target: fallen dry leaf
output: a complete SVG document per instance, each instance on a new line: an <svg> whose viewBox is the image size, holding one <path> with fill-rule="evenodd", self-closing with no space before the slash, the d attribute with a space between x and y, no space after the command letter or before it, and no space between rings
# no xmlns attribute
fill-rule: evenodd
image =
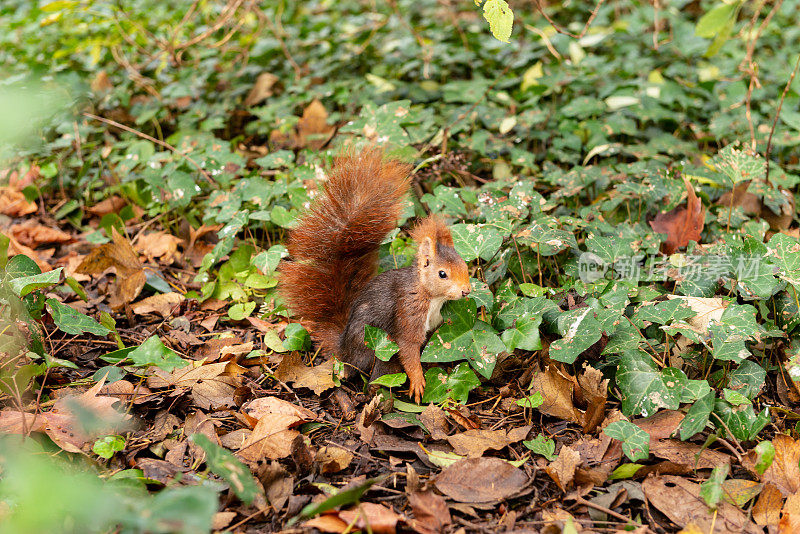
<svg viewBox="0 0 800 534"><path fill-rule="evenodd" d="M164 264L169 265L179 258L179 254L177 248L180 244L184 243L183 239L163 232L150 232L150 233L139 236L134 245L135 249L149 258L154 259L160 259Z"/></svg>
<svg viewBox="0 0 800 534"><path fill-rule="evenodd" d="M430 403L420 415L420 421L423 423L430 433L432 439L437 440L446 439L448 435L449 424L447 422L445 411L439 407Z"/></svg>
<svg viewBox="0 0 800 534"><path fill-rule="evenodd" d="M655 232L668 234L661 246L662 252L668 255L672 254L680 248L687 246L690 240L700 243L701 235L704 225L705 210L700 200L696 195L693 187L685 175L683 178L687 193L687 207L679 206L666 213L659 213L654 220L649 223Z"/></svg>
<svg viewBox="0 0 800 534"><path fill-rule="evenodd" d="M531 427L525 426L512 429L508 431L502 429L494 430L475 429L452 435L445 438L450 444L456 454L473 458L481 457L486 450L500 450L511 444L525 439Z"/></svg>
<svg viewBox="0 0 800 534"><path fill-rule="evenodd" d="M40 414L44 421L44 432L63 450L76 453L82 452L82 447L98 437L119 432L131 416L118 412L113 406L120 401L114 397L98 395L104 385L103 379L87 391L79 395L66 395L58 399L51 410ZM90 426L86 424L90 420Z"/></svg>
<svg viewBox="0 0 800 534"><path fill-rule="evenodd" d="M244 101L244 105L249 107L258 104L267 98L273 95L273 87L279 80L279 78L273 74L268 72L262 72L257 78L254 84Z"/></svg>
<svg viewBox="0 0 800 534"><path fill-rule="evenodd" d="M83 274L98 275L110 268L114 268L117 276L108 304L115 309L133 301L140 293L146 281L146 276L142 265L136 253L126 238L118 233L116 228L112 228L112 243L107 243L95 249L87 255L75 271Z"/></svg>
<svg viewBox="0 0 800 534"><path fill-rule="evenodd" d="M304 387L312 390L315 394L319 395L325 391L334 387L333 374L333 359L329 359L322 364L312 367L308 367L304 365L299 352L293 352L285 355L275 370L275 377L285 382L294 384L295 387Z"/></svg>
<svg viewBox="0 0 800 534"><path fill-rule="evenodd" d="M376 534L395 534L397 523L403 519L403 517L384 505L367 502L363 502L353 509L339 512L339 517L348 525L352 524L358 529L365 531L368 525L371 531Z"/></svg>
<svg viewBox="0 0 800 534"><path fill-rule="evenodd" d="M9 187L0 187L0 213L14 218L23 217L35 213L38 209L36 202L29 202L21 191L16 190Z"/></svg>
<svg viewBox="0 0 800 534"><path fill-rule="evenodd" d="M800 530L800 515L796 514L784 514L781 518L778 524L778 534L797 534Z"/></svg>
<svg viewBox="0 0 800 534"><path fill-rule="evenodd" d="M763 534L760 528L747 518L746 514L734 506L724 501L719 502L716 515L710 511L700 494L700 486L681 477L668 475L648 478L641 483L645 495L652 505L681 527L685 527L693 523L699 527L703 533L726 534Z"/></svg>
<svg viewBox="0 0 800 534"><path fill-rule="evenodd" d="M40 415L17 411L18 410L2 410L0 413L0 433L19 434L26 434L32 432L41 432L44 428L44 421Z"/></svg>
<svg viewBox="0 0 800 534"><path fill-rule="evenodd" d="M783 497L779 489L773 484L767 483L764 486L754 506L752 513L753 519L758 525L765 526L777 524L780 518L781 510L783 503Z"/></svg>
<svg viewBox="0 0 800 534"><path fill-rule="evenodd" d="M468 503L489 503L499 501L521 493L528 486L529 478L524 472L501 459L492 457L483 457L459 460L446 468L437 476L434 482L437 489L449 497L459 502Z"/></svg>
<svg viewBox="0 0 800 534"><path fill-rule="evenodd" d="M91 207L86 208L87 212L98 217L102 217L108 214L117 212L127 205L126 201L117 195L113 195Z"/></svg>
<svg viewBox="0 0 800 534"><path fill-rule="evenodd" d="M437 534L443 532L445 527L453 522L446 502L444 498L432 491L428 491L422 492L416 491L409 494L408 499L414 514L414 518L410 525L418 534Z"/></svg>
<svg viewBox="0 0 800 534"><path fill-rule="evenodd" d="M787 497L796 493L800 490L800 444L792 438L784 434L777 434L772 441L775 451L774 461L762 476L762 481L766 483L772 483L778 488L783 496ZM752 459L753 455L749 453L746 459ZM745 462L745 468L749 463Z"/></svg>
<svg viewBox="0 0 800 534"><path fill-rule="evenodd" d="M19 224L12 225L9 230L12 236L21 244L31 248L35 248L43 244L50 243L65 243L73 240L71 235L59 229L42 225L31 219Z"/></svg>
<svg viewBox="0 0 800 534"><path fill-rule="evenodd" d="M180 305L185 299L184 295L174 292L159 293L146 298L132 305L131 310L138 315L145 315L151 313L155 313L164 318L174 315L174 312L178 310Z"/></svg>
<svg viewBox="0 0 800 534"><path fill-rule="evenodd" d="M546 468L547 473L559 487L562 491L566 492L570 488L575 475L576 468L581 464L581 455L569 446L563 446L559 452L557 459L549 464Z"/></svg>
<svg viewBox="0 0 800 534"><path fill-rule="evenodd" d="M710 322L719 322L724 311L731 302L718 297L708 298L676 295L667 295L667 299L680 299L691 309L696 313L696 316L686 319L687 323L692 326L694 330L704 336L709 335L708 328Z"/></svg>
<svg viewBox="0 0 800 534"><path fill-rule="evenodd" d="M302 116L297 124L297 134L295 144L297 148L302 148L307 147L313 150L318 150L324 146L334 135L336 127L327 124L328 114L322 103L316 98L304 111Z"/></svg>
<svg viewBox="0 0 800 534"><path fill-rule="evenodd" d="M240 384L238 373L231 370L227 362L198 365L191 365L177 369L170 373L158 368L154 370L152 375L147 380L148 387L155 388L177 387L190 389L192 398L199 408L212 409L235 406L233 395L235 390Z"/></svg>
<svg viewBox="0 0 800 534"><path fill-rule="evenodd" d="M665 439L655 441L651 439L650 446L650 453L659 458L665 459L676 464L684 465L692 469L712 469L723 464L730 464L731 460L730 456L721 452L706 448L704 450L700 445L673 439Z"/></svg>
<svg viewBox="0 0 800 534"><path fill-rule="evenodd" d="M342 471L348 467L354 456L352 453L340 447L332 446L325 446L318 450L315 458L315 462L319 467L320 473L325 475Z"/></svg>
<svg viewBox="0 0 800 534"><path fill-rule="evenodd" d="M722 483L723 493L723 498L740 508L759 494L763 485L755 481L740 479L727 479Z"/></svg>
<svg viewBox="0 0 800 534"><path fill-rule="evenodd" d="M316 415L304 408L296 406L275 397L262 397L249 402L242 406L241 410L248 420L255 422L252 432L237 453L246 462L255 463L265 458L270 459L277 459L286 457L291 453L293 439L301 434L292 428L304 422L316 420Z"/></svg>
<svg viewBox="0 0 800 534"><path fill-rule="evenodd" d="M573 401L573 392L576 384L574 378L563 373L556 366L551 365L541 372L534 374L531 384L531 392L540 392L544 401L537 409L542 413L581 424L583 418Z"/></svg>

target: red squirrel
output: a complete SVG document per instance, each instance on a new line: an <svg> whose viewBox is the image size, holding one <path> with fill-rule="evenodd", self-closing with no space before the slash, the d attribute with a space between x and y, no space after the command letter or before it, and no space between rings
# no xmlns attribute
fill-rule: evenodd
<svg viewBox="0 0 800 534"><path fill-rule="evenodd" d="M328 180L319 197L301 218L297 227L290 232L287 243L289 257L281 262L279 290L289 309L308 325L312 339L324 355L333 355L346 364L346 377L357 369L374 379L381 375L400 371L397 360L410 381L409 393L417 403L421 401L425 386L420 354L428 334L442 323L440 310L444 301L467 297L471 288L467 265L454 249L451 233L439 217L429 216L416 225L410 234L418 246L414 265L377 274L379 246L396 225L403 208L403 200L408 191L410 166L393 159L386 159L380 149L368 148L358 153L347 153L336 158ZM365 324L381 328L400 348L389 362L378 360L364 342Z"/></svg>

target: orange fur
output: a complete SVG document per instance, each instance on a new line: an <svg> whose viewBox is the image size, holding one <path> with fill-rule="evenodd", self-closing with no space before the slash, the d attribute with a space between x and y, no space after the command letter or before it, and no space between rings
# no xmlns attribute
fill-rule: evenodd
<svg viewBox="0 0 800 534"><path fill-rule="evenodd" d="M298 226L290 233L287 245L292 261L282 261L280 291L288 307L308 323L312 337L320 346L323 352L329 354L337 349L339 336L347 323L349 308L358 292L377 272L378 248L389 232L394 229L402 210L402 199L408 191L410 166L399 161L385 158L382 151L373 147L356 154L351 151L336 158L328 180L319 198L301 220Z"/></svg>
<svg viewBox="0 0 800 534"><path fill-rule="evenodd" d="M427 236L435 243L449 246L453 246L453 240L450 232L443 220L438 215L431 215L418 223L411 232L412 239L420 244Z"/></svg>

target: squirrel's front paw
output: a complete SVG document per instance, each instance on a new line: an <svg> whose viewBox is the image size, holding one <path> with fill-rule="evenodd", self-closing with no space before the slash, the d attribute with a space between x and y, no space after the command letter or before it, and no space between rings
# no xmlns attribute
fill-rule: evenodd
<svg viewBox="0 0 800 534"><path fill-rule="evenodd" d="M411 379L409 391L409 396L412 397L417 404L420 404L423 396L425 387L425 382L423 377L419 379Z"/></svg>

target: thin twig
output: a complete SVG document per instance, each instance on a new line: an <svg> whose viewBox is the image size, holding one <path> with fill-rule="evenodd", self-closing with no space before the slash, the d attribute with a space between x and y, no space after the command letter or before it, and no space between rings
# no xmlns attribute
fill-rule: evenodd
<svg viewBox="0 0 800 534"><path fill-rule="evenodd" d="M593 21L596 17L600 8L605 0L599 0L586 22L580 34L575 34L558 25L546 12L541 0L535 0L538 10L557 32L579 39L585 35Z"/></svg>
<svg viewBox="0 0 800 534"><path fill-rule="evenodd" d="M768 139L765 153L766 165L765 182L769 185L770 163L770 156L772 145L772 139L781 111L784 100L796 74L800 65L800 56L799 54L789 79L783 90L772 125Z"/></svg>
<svg viewBox="0 0 800 534"><path fill-rule="evenodd" d="M194 166L207 181L212 184L215 183L211 176L195 161L186 154L178 150L170 144L138 131L116 121L98 116L84 111L83 115L87 117L113 126L143 138L161 146L181 156Z"/></svg>

